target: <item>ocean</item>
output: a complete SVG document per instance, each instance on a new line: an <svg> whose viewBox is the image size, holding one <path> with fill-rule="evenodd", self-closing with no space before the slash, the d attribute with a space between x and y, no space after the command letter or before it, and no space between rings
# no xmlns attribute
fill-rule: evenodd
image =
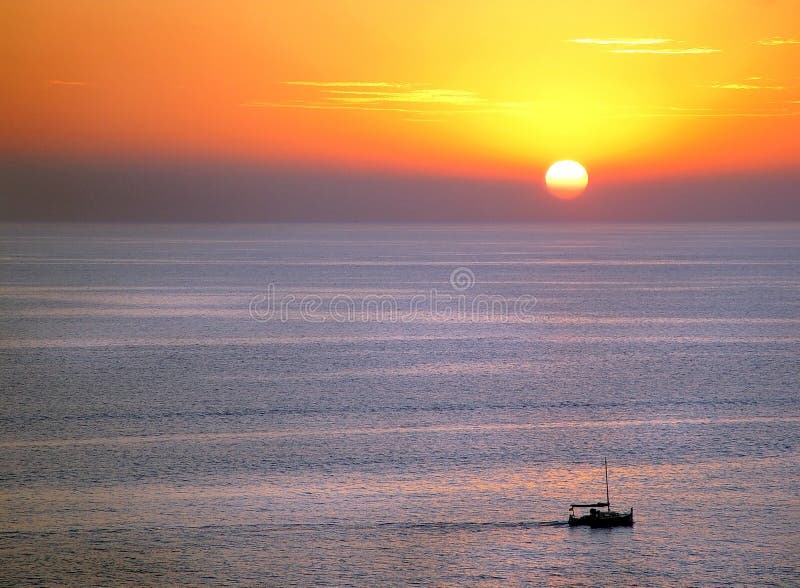
<svg viewBox="0 0 800 588"><path fill-rule="evenodd" d="M292 585L363 586L790 586L800 582L800 224L278 224L274 225L0 224L0 586ZM565 525L570 502L605 500L603 458L608 460L612 508L635 510L633 528L592 529Z"/></svg>

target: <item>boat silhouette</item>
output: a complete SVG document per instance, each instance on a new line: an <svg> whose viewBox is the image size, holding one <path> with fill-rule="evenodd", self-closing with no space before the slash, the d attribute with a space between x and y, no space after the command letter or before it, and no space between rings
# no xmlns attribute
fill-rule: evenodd
<svg viewBox="0 0 800 588"><path fill-rule="evenodd" d="M592 528L601 528L621 526L632 526L634 522L633 517L633 507L627 512L611 511L608 478L608 468L607 461L604 457L606 492L606 501L588 504L571 504L569 510L570 512L568 522L569 526L589 526ZM575 508L585 509L589 507L589 513L581 515L576 513ZM600 510L603 508L607 510Z"/></svg>

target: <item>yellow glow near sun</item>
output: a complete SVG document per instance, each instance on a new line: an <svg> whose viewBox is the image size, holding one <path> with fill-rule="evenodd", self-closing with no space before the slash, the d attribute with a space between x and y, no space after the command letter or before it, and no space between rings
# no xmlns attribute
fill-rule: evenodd
<svg viewBox="0 0 800 588"><path fill-rule="evenodd" d="M563 160L553 163L549 168L545 177L545 181L549 191L558 198L563 199L571 199L580 195L585 189L588 183L588 174L586 170L580 163L570 160Z"/></svg>

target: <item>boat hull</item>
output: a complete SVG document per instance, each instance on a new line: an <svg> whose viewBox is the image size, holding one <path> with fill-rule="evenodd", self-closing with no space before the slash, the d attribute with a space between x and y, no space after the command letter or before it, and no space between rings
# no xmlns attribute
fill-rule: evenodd
<svg viewBox="0 0 800 588"><path fill-rule="evenodd" d="M590 528L605 528L623 526L633 526L633 513L631 508L631 511L627 513L618 513L614 512L610 513L601 513L607 515L593 518L589 523Z"/></svg>
<svg viewBox="0 0 800 588"><path fill-rule="evenodd" d="M605 528L621 526L632 526L634 522L633 517L633 508L629 512L625 513L602 511L581 516L570 515L568 521L569 526L588 526L592 528Z"/></svg>

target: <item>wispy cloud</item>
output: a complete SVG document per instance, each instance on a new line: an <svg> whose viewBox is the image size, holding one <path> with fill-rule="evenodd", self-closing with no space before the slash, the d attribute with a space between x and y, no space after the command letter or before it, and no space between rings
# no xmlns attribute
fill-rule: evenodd
<svg viewBox="0 0 800 588"><path fill-rule="evenodd" d="M293 109L319 111L381 112L398 114L401 119L410 123L435 123L444 122L459 114L523 114L535 112L543 116L561 107L556 103L502 101L490 99L470 90L430 87L417 83L369 82L286 82L285 85L298 86L294 97L281 100L255 100L243 103L241 107L254 108ZM740 109L703 106L660 105L600 105L596 115L611 118L781 118L800 116L800 112L792 102L776 102L771 108ZM741 84L717 84L711 87L722 89L779 89L779 86L767 86L745 83Z"/></svg>
<svg viewBox="0 0 800 588"><path fill-rule="evenodd" d="M402 88L411 87L412 84L403 83L359 81L285 81L283 85L296 86L316 87L325 88L336 88L340 87L351 88Z"/></svg>
<svg viewBox="0 0 800 588"><path fill-rule="evenodd" d="M800 112L747 112L715 113L698 113L694 114L682 113L642 113L637 116L643 118L667 118L672 117L679 118L683 117L692 118L787 118L800 116Z"/></svg>
<svg viewBox="0 0 800 588"><path fill-rule="evenodd" d="M759 85L753 84L731 83L726 84L714 84L706 87L717 89L736 90L781 90L785 89L784 86L779 86Z"/></svg>
<svg viewBox="0 0 800 588"><path fill-rule="evenodd" d="M75 81L55 79L50 79L52 80L47 80L47 84L55 86L87 86L91 83L87 81Z"/></svg>
<svg viewBox="0 0 800 588"><path fill-rule="evenodd" d="M618 54L646 54L669 55L691 55L717 53L722 50L705 47L687 47L685 41L678 41L668 38L621 38L580 38L566 40L572 43L603 46L608 52Z"/></svg>
<svg viewBox="0 0 800 588"><path fill-rule="evenodd" d="M672 112L677 112L693 114L702 113L713 113L717 111L713 108L709 107L691 107L669 106L664 107L658 107L654 110L658 110Z"/></svg>
<svg viewBox="0 0 800 588"><path fill-rule="evenodd" d="M672 39L664 38L580 38L576 39L569 39L567 42L582 44L605 45L651 45L662 44L672 42Z"/></svg>
<svg viewBox="0 0 800 588"><path fill-rule="evenodd" d="M800 116L800 111L794 110L788 108L760 109L746 111L731 109L719 109L703 107L690 107L662 106L635 112L620 113L616 118L745 118L783 118Z"/></svg>
<svg viewBox="0 0 800 588"><path fill-rule="evenodd" d="M766 46L794 45L800 45L800 39L791 38L775 37L771 37L773 38L759 40L758 44Z"/></svg>
<svg viewBox="0 0 800 588"><path fill-rule="evenodd" d="M669 105L608 105L606 115L610 118L697 118L701 119L736 118L777 118L796 117L800 116L800 110L792 106L790 102L770 102L776 106L744 109L732 107L724 107Z"/></svg>
<svg viewBox="0 0 800 588"><path fill-rule="evenodd" d="M400 107L382 107L358 105L329 104L306 101L273 102L256 100L242 103L239 105L249 108L279 108L313 110L328 110L361 111L396 112L401 113L417 113L437 115L443 115L452 114L451 110L442 110Z"/></svg>
<svg viewBox="0 0 800 588"><path fill-rule="evenodd" d="M716 49L704 47L697 47L695 48L669 48L647 49L614 49L610 50L611 53L622 54L647 54L670 55L685 55L708 54L721 52L721 49Z"/></svg>
<svg viewBox="0 0 800 588"><path fill-rule="evenodd" d="M475 92L466 90L427 87L423 84L386 82L308 81L289 81L283 85L307 87L306 95L284 101L254 101L243 103L242 106L254 108L287 108L313 110L378 111L426 115L405 119L415 122L439 122L442 116L460 113L494 113L520 111L531 106L527 103L492 100L481 96Z"/></svg>
<svg viewBox="0 0 800 588"><path fill-rule="evenodd" d="M410 90L392 92L384 91L368 91L332 90L327 98L328 100L355 104L359 103L368 104L387 102L399 102L408 103L466 105L484 104L488 102L474 92L459 90L437 89L414 89Z"/></svg>

